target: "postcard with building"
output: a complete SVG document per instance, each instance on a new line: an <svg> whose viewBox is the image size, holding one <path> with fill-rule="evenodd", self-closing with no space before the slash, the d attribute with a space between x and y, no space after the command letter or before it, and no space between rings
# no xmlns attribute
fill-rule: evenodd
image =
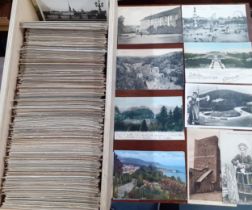
<svg viewBox="0 0 252 210"><path fill-rule="evenodd" d="M191 42L189 43L184 43L185 62L185 66L186 82L199 83L222 83L251 84L252 72L252 53L251 42L219 43L214 42L208 43L196 43Z"/></svg>
<svg viewBox="0 0 252 210"><path fill-rule="evenodd" d="M181 6L137 6L125 7L118 7L118 44L140 44L163 43L182 43L182 27Z"/></svg>
<svg viewBox="0 0 252 210"><path fill-rule="evenodd" d="M184 42L249 42L248 28L246 8L246 4L229 4L223 5L182 5L183 29L183 34Z"/></svg>
<svg viewBox="0 0 252 210"><path fill-rule="evenodd" d="M117 90L177 90L184 89L184 76L183 53L182 48L178 49L135 49L131 50L123 49L119 49L117 52L117 75L116 86Z"/></svg>
<svg viewBox="0 0 252 210"><path fill-rule="evenodd" d="M156 151L142 151L116 150L114 153L114 178L113 195L114 199L124 200L185 200L187 196L186 191L186 181L185 156L184 152Z"/></svg>

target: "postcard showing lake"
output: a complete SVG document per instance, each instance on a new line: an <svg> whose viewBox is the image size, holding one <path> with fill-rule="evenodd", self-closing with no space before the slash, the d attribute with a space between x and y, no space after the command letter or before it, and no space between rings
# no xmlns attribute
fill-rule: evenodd
<svg viewBox="0 0 252 210"><path fill-rule="evenodd" d="M185 61L185 67L186 81L193 83L230 83L251 84L252 72L252 50L250 42L236 43L211 43L184 43Z"/></svg>
<svg viewBox="0 0 252 210"><path fill-rule="evenodd" d="M113 195L114 199L124 200L184 200L187 198L186 187L186 180L185 157L184 152L156 151L133 151L125 150L121 151L117 150L114 153L114 178Z"/></svg>
<svg viewBox="0 0 252 210"><path fill-rule="evenodd" d="M119 49L117 52L117 73L116 86L117 90L177 90L184 89L184 73L183 56L183 52L182 48L178 49L132 49L134 50Z"/></svg>
<svg viewBox="0 0 252 210"><path fill-rule="evenodd" d="M117 97L115 100L115 140L184 140L184 133L183 112L182 97L175 97Z"/></svg>

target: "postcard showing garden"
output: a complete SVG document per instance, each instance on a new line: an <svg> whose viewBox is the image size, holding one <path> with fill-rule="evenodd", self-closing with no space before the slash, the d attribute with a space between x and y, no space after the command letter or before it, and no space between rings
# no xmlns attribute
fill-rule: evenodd
<svg viewBox="0 0 252 210"><path fill-rule="evenodd" d="M131 151L125 150L121 151L117 150L114 153L114 199L147 200L185 200L187 196L186 189L185 157L184 152L148 151Z"/></svg>

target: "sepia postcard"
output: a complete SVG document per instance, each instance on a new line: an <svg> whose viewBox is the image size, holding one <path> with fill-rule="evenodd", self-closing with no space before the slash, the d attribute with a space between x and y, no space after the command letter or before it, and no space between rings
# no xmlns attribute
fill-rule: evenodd
<svg viewBox="0 0 252 210"><path fill-rule="evenodd" d="M118 7L118 44L140 44L163 43L182 43L182 25L181 6L131 6L127 7Z"/></svg>
<svg viewBox="0 0 252 210"><path fill-rule="evenodd" d="M185 156L184 152L156 151L137 151L121 150L123 151L116 150L114 153L114 178L113 195L114 199L125 200L185 200L187 196L186 191L186 181Z"/></svg>
<svg viewBox="0 0 252 210"><path fill-rule="evenodd" d="M183 29L183 34L184 42L249 42L248 29L246 10L246 4L227 4L223 5L182 5Z"/></svg>
<svg viewBox="0 0 252 210"><path fill-rule="evenodd" d="M183 112L182 97L116 97L115 100L115 139L118 140L184 140L184 133Z"/></svg>
<svg viewBox="0 0 252 210"><path fill-rule="evenodd" d="M117 73L116 86L117 90L177 90L184 89L184 73L183 56L183 52L182 48L178 49L134 49L130 50L126 49L121 49L117 50Z"/></svg>

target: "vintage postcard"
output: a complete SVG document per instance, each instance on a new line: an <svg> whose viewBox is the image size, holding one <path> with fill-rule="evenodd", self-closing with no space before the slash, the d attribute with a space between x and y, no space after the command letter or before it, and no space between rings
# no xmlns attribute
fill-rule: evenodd
<svg viewBox="0 0 252 210"><path fill-rule="evenodd" d="M252 150L252 141L251 143L252 136L251 132L237 131L222 131L220 135L221 164L222 172L222 177L223 199L224 203L228 203L235 204L237 203L242 204L252 204Z"/></svg>
<svg viewBox="0 0 252 210"><path fill-rule="evenodd" d="M116 86L117 90L175 90L184 89L184 73L183 56L183 52L182 48L178 49L135 49L131 50L125 49L119 49L117 52L117 75Z"/></svg>
<svg viewBox="0 0 252 210"><path fill-rule="evenodd" d="M251 84L252 72L252 50L250 42L236 43L218 43L214 42L210 43L194 43L184 43L185 59L185 66L186 82L199 83L236 83Z"/></svg>
<svg viewBox="0 0 252 210"><path fill-rule="evenodd" d="M190 202L195 203L214 204L218 205L222 203L221 176L220 158L219 139L219 134L220 130L212 129L208 129L188 128L187 131L188 170L189 197Z"/></svg>
<svg viewBox="0 0 252 210"><path fill-rule="evenodd" d="M132 6L128 7L118 7L118 44L140 44L163 43L182 43L182 27L181 6Z"/></svg>
<svg viewBox="0 0 252 210"><path fill-rule="evenodd" d="M114 153L114 184L113 188L114 195L114 199L136 200L184 200L187 198L186 187L185 156L184 152L156 151L137 151L121 150L123 151L116 150Z"/></svg>
<svg viewBox="0 0 252 210"><path fill-rule="evenodd" d="M187 127L223 128L242 129L249 130L247 129L252 129L252 86L236 85L225 85L203 84L186 84L186 102L185 123Z"/></svg>
<svg viewBox="0 0 252 210"><path fill-rule="evenodd" d="M115 100L115 139L118 140L184 140L184 133L183 112L182 97L116 97Z"/></svg>
<svg viewBox="0 0 252 210"><path fill-rule="evenodd" d="M183 32L184 42L249 42L248 29L246 10L246 4L227 4L223 5L182 5L183 28Z"/></svg>

